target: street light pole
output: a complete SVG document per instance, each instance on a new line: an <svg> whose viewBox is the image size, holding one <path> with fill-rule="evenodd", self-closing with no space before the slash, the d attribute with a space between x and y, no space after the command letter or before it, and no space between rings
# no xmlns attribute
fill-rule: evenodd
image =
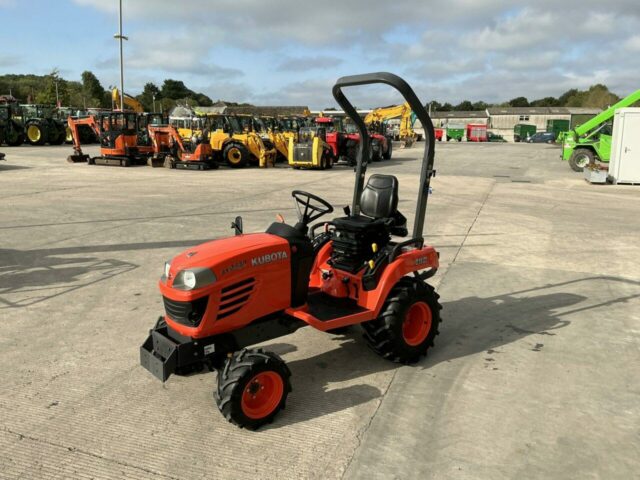
<svg viewBox="0 0 640 480"><path fill-rule="evenodd" d="M115 38L119 40L120 53L120 110L124 111L124 78L123 55L123 40L128 40L128 37L122 34L122 0L119 0L119 33L114 35L114 39Z"/></svg>
<svg viewBox="0 0 640 480"><path fill-rule="evenodd" d="M152 94L153 104L153 111L155 114L156 110L155 101L156 95L154 94Z"/></svg>

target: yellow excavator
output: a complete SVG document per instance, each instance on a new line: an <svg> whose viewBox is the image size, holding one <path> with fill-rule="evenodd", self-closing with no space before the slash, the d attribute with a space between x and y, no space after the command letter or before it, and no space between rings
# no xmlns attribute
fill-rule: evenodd
<svg viewBox="0 0 640 480"><path fill-rule="evenodd" d="M373 110L365 116L364 121L367 126L371 129L376 130L380 124L387 120L400 118L399 138L403 143L405 147L411 147L418 137L412 127L412 111L408 103L405 102L404 104L378 108Z"/></svg>
<svg viewBox="0 0 640 480"><path fill-rule="evenodd" d="M123 96L123 100L124 104L131 110L137 113L143 113L144 109L143 105L137 100L124 92ZM120 107L121 96L118 88L113 88L112 93L112 100L115 106L115 108L117 111Z"/></svg>

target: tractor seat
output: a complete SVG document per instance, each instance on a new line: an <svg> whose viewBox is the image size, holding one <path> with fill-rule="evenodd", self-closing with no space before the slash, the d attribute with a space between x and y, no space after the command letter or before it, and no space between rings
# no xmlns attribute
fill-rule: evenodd
<svg viewBox="0 0 640 480"><path fill-rule="evenodd" d="M408 233L406 226L406 218L397 210L398 200L398 181L396 177L391 175L374 174L370 176L360 198L360 215L336 218L332 221L337 230L359 231L386 226L390 234L405 237Z"/></svg>

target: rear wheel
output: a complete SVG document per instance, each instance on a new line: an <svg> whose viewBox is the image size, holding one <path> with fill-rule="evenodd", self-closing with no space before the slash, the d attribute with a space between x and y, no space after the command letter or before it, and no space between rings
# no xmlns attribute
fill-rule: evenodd
<svg viewBox="0 0 640 480"><path fill-rule="evenodd" d="M244 145L236 143L232 143L225 146L223 153L223 157L229 166L235 168L240 168L246 166L249 160L250 155L248 150Z"/></svg>
<svg viewBox="0 0 640 480"><path fill-rule="evenodd" d="M235 353L226 361L224 369L219 372L217 389L214 395L217 406L225 418L230 422L240 427L254 430L267 423L271 423L278 412L285 407L286 399L291 390L290 379L291 374L285 363L276 354L258 349L244 349Z"/></svg>
<svg viewBox="0 0 640 480"><path fill-rule="evenodd" d="M64 143L66 139L66 132L64 128L60 128L62 129L58 130L57 134L54 139L50 139L50 143L53 145L60 145Z"/></svg>
<svg viewBox="0 0 640 480"><path fill-rule="evenodd" d="M391 140L389 138L387 141L387 149L385 153L384 151L383 158L383 159L388 160L392 158L393 144Z"/></svg>
<svg viewBox="0 0 640 480"><path fill-rule="evenodd" d="M23 144L25 138L23 133L13 130L7 135L6 142L9 146L19 146Z"/></svg>
<svg viewBox="0 0 640 480"><path fill-rule="evenodd" d="M46 134L42 126L35 123L31 123L26 128L26 134L27 142L32 145L42 145L46 143Z"/></svg>
<svg viewBox="0 0 640 480"><path fill-rule="evenodd" d="M381 356L392 361L407 364L416 362L427 353L428 349L433 346L435 337L438 333L441 306L438 301L439 296L431 286L416 278L403 277L392 289L377 319L362 324L365 331L365 338L373 350Z"/></svg>
<svg viewBox="0 0 640 480"><path fill-rule="evenodd" d="M595 163L595 158L594 154L591 150L582 148L577 148L572 154L569 160L569 164L572 170L579 172L583 171L584 168L591 164Z"/></svg>

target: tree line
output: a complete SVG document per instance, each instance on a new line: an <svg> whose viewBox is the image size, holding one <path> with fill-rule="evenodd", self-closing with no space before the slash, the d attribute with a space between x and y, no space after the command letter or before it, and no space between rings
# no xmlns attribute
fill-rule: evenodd
<svg viewBox="0 0 640 480"><path fill-rule="evenodd" d="M475 102L465 100L456 105L449 103L441 103L434 101L426 105L427 109L430 105L432 111L475 111L484 110L491 107L584 107L604 109L620 100L619 96L609 91L608 87L602 84L596 84L586 90L570 89L558 97L554 97L550 96L530 101L524 96L514 98L504 103L492 104L481 101Z"/></svg>
<svg viewBox="0 0 640 480"><path fill-rule="evenodd" d="M17 74L0 75L0 95L6 95L10 94L22 103L56 104L58 100L62 106L71 106L77 108L112 108L111 96L112 86L105 90L98 78L90 71L83 71L80 81L70 80L62 78L57 69L47 75ZM207 95L188 89L182 80L166 79L160 87L152 83L145 84L142 93L134 97L143 104L146 111L153 111L154 103L157 111L171 109L177 102L197 106L210 106L214 103Z"/></svg>
<svg viewBox="0 0 640 480"><path fill-rule="evenodd" d="M100 107L112 108L111 93L112 87L105 89L95 75L90 71L83 71L80 81L68 80L61 77L58 70L53 70L49 75L15 74L0 75L0 95L10 93L22 103L56 104L57 98L63 106L82 108ZM558 97L551 96L530 101L524 96L518 97L503 103L493 104L482 101L473 102L465 100L455 105L447 102L441 103L435 100L426 105L434 111L477 111L492 107L582 107L605 108L620 100L619 96L609 90L607 86L597 83L586 90L570 89ZM144 85L142 93L134 97L144 105L145 111L153 111L155 102L155 111L167 111L178 103L194 106L211 106L214 102L206 95L187 88L183 81L166 78L160 87L150 82ZM239 105L234 102L224 102L228 105Z"/></svg>

